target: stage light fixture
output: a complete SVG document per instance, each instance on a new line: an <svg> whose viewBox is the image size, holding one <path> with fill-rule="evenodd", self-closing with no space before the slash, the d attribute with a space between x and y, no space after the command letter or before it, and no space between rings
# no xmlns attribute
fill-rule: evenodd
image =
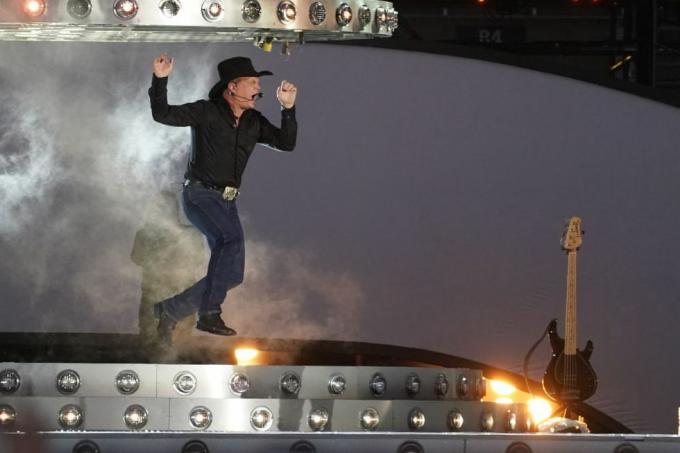
<svg viewBox="0 0 680 453"><path fill-rule="evenodd" d="M32 18L36 18L41 16L45 13L47 6L45 0L24 0L22 4L23 13Z"/></svg>
<svg viewBox="0 0 680 453"><path fill-rule="evenodd" d="M506 397L500 397L502 398L497 398L495 401L495 403L499 404L503 404L505 405L509 404L513 404L514 401L510 398Z"/></svg>
<svg viewBox="0 0 680 453"><path fill-rule="evenodd" d="M184 396L192 394L195 390L197 385L197 381L195 376L191 373L187 371L182 371L175 376L173 381L173 385L175 389L179 394Z"/></svg>
<svg viewBox="0 0 680 453"><path fill-rule="evenodd" d="M369 408L362 412L360 417L360 421L361 425L364 430L369 430L371 431L376 429L380 423L380 414L375 408Z"/></svg>
<svg viewBox="0 0 680 453"><path fill-rule="evenodd" d="M128 428L133 429L139 429L143 428L146 424L148 420L148 414L147 410L143 407L139 405L130 405L126 410L124 416L124 421Z"/></svg>
<svg viewBox="0 0 680 453"><path fill-rule="evenodd" d="M252 427L258 431L264 431L268 430L272 426L273 420L273 415L270 409L266 407L262 406L254 409L251 413L250 421Z"/></svg>
<svg viewBox="0 0 680 453"><path fill-rule="evenodd" d="M552 408L550 404L547 400L539 398L535 398L528 401L528 406L530 414L534 424L536 425L549 418L553 412Z"/></svg>
<svg viewBox="0 0 680 453"><path fill-rule="evenodd" d="M374 397L380 397L384 395L387 387L387 383L385 377L379 373L375 373L372 378L369 385L369 389Z"/></svg>
<svg viewBox="0 0 680 453"><path fill-rule="evenodd" d="M58 421L61 427L65 429L74 429L78 427L82 424L83 418L83 413L80 407L71 404L65 406L60 409L58 416Z"/></svg>
<svg viewBox="0 0 680 453"><path fill-rule="evenodd" d="M398 13L396 10L389 8L386 12L386 18L387 28L389 32L394 32L398 27Z"/></svg>
<svg viewBox="0 0 680 453"><path fill-rule="evenodd" d="M257 349L249 348L237 348L235 351L235 355L238 365L246 365L253 364L254 360L258 356L259 352Z"/></svg>
<svg viewBox="0 0 680 453"><path fill-rule="evenodd" d="M282 392L290 396L297 395L301 387L301 383L300 378L296 373L292 372L287 372L281 377L280 382L280 388Z"/></svg>
<svg viewBox="0 0 680 453"><path fill-rule="evenodd" d="M224 13L224 8L222 2L217 0L207 0L203 2L201 9L202 15L205 20L209 22L214 22L219 20L223 17Z"/></svg>
<svg viewBox="0 0 680 453"><path fill-rule="evenodd" d="M17 414L15 410L12 406L6 405L0 405L0 427L10 427L14 424L16 420Z"/></svg>
<svg viewBox="0 0 680 453"><path fill-rule="evenodd" d="M131 19L136 16L139 8L138 4L136 0L116 0L113 7L114 13L118 18L125 20Z"/></svg>
<svg viewBox="0 0 680 453"><path fill-rule="evenodd" d="M59 373L57 377L56 384L58 391L63 394L74 394L80 387L80 379L79 375L76 371L68 369L63 371Z"/></svg>
<svg viewBox="0 0 680 453"><path fill-rule="evenodd" d="M475 378L474 387L474 393L475 399L480 400L486 396L487 392L487 380L483 377L479 376Z"/></svg>
<svg viewBox="0 0 680 453"><path fill-rule="evenodd" d="M411 430L419 430L423 428L425 424L426 420L425 414L420 409L416 408L411 411L408 416L408 425Z"/></svg>
<svg viewBox="0 0 680 453"><path fill-rule="evenodd" d="M435 382L435 393L438 397L442 397L446 396L449 387L449 383L447 377L441 373L437 375Z"/></svg>
<svg viewBox="0 0 680 453"><path fill-rule="evenodd" d="M163 0L159 7L162 13L167 17L171 18L177 16L181 8L181 4L180 4L179 0Z"/></svg>
<svg viewBox="0 0 680 453"><path fill-rule="evenodd" d="M489 384L492 391L497 394L504 396L508 396L512 394L516 391L516 388L512 385L508 383L502 381L494 380L488 380Z"/></svg>
<svg viewBox="0 0 680 453"><path fill-rule="evenodd" d="M493 429L494 425L494 417L492 413L485 411L481 414L480 420L480 424L482 431L490 431Z"/></svg>
<svg viewBox="0 0 680 453"><path fill-rule="evenodd" d="M371 11L369 7L365 5L363 5L359 8L358 17L359 23L362 28L369 24L371 20Z"/></svg>
<svg viewBox="0 0 680 453"><path fill-rule="evenodd" d="M189 416L189 419L192 426L198 429L205 429L210 426L213 418L211 411L207 408L203 406L199 406L192 409Z"/></svg>
<svg viewBox="0 0 680 453"><path fill-rule="evenodd" d="M320 431L324 430L327 425L329 420L329 416L328 412L324 409L320 408L311 411L308 418L308 423L311 429L315 431Z"/></svg>
<svg viewBox="0 0 680 453"><path fill-rule="evenodd" d="M280 2L277 9L277 14L280 21L285 24L295 21L297 12L295 4L289 0L285 0Z"/></svg>
<svg viewBox="0 0 680 453"><path fill-rule="evenodd" d="M381 7L377 7L375 13L375 27L378 31L385 30L387 26L387 16L385 8Z"/></svg>
<svg viewBox="0 0 680 453"><path fill-rule="evenodd" d="M464 375L460 375L458 378L456 388L457 395L461 398L468 396L470 390L470 386L469 379Z"/></svg>
<svg viewBox="0 0 680 453"><path fill-rule="evenodd" d="M421 383L420 379L418 375L414 373L408 375L406 381L406 391L409 396L415 396L419 392L421 387Z"/></svg>
<svg viewBox="0 0 680 453"><path fill-rule="evenodd" d="M329 393L336 395L341 395L345 390L347 385L344 376L340 375L332 375L329 381L328 386Z"/></svg>
<svg viewBox="0 0 680 453"><path fill-rule="evenodd" d="M336 12L336 21L339 26L345 26L349 24L352 20L353 14L351 7L346 3L343 3L337 7Z"/></svg>
<svg viewBox="0 0 680 453"><path fill-rule="evenodd" d="M464 424L464 418L462 413L457 409L453 409L455 410L450 411L447 417L447 422L449 429L456 431L461 429Z"/></svg>
<svg viewBox="0 0 680 453"><path fill-rule="evenodd" d="M314 25L319 25L325 21L327 12L326 13L326 8L324 4L320 2L314 2L309 9L309 14L310 22Z"/></svg>
<svg viewBox="0 0 680 453"><path fill-rule="evenodd" d="M250 383L249 379L247 375L243 373L236 373L231 376L229 383L230 388L232 392L238 395L242 395L250 389Z"/></svg>
<svg viewBox="0 0 680 453"><path fill-rule="evenodd" d="M19 374L16 370L12 369L5 369L0 372L0 394L10 394L16 392L20 388L21 384L21 378Z"/></svg>
<svg viewBox="0 0 680 453"><path fill-rule="evenodd" d="M79 19L83 19L89 16L92 10L92 5L91 0L69 0L67 4L67 10L70 15L74 18Z"/></svg>
<svg viewBox="0 0 680 453"><path fill-rule="evenodd" d="M249 23L253 23L257 21L261 17L261 13L262 9L260 3L256 0L247 0L242 7L242 16L245 22Z"/></svg>
<svg viewBox="0 0 680 453"><path fill-rule="evenodd" d="M140 379L138 375L134 371L130 370L124 370L119 373L116 377L116 386L119 392L125 395L132 394L137 391L140 385Z"/></svg>

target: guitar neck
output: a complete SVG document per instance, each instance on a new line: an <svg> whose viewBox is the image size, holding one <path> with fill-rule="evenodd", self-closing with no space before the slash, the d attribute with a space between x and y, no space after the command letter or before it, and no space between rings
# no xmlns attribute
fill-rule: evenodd
<svg viewBox="0 0 680 453"><path fill-rule="evenodd" d="M568 254L567 285L566 305L565 328L565 348L564 353L567 355L575 355L577 351L577 320L576 301L577 279L577 250L570 250Z"/></svg>

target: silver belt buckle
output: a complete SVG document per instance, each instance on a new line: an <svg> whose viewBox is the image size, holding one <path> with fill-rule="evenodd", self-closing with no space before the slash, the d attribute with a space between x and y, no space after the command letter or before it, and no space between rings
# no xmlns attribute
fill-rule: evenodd
<svg viewBox="0 0 680 453"><path fill-rule="evenodd" d="M239 192L237 188L226 186L224 190L222 195L223 199L230 201L232 201L237 197Z"/></svg>

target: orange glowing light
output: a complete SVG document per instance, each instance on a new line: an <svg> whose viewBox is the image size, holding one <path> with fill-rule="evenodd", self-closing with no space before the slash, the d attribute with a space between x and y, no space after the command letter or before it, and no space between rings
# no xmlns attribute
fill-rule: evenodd
<svg viewBox="0 0 680 453"><path fill-rule="evenodd" d="M494 401L498 404L513 404L514 402L511 398L503 397L499 398L498 398Z"/></svg>
<svg viewBox="0 0 680 453"><path fill-rule="evenodd" d="M539 398L533 398L528 403L528 407L535 425L549 418L552 414L553 410L551 404L547 400Z"/></svg>
<svg viewBox="0 0 680 453"><path fill-rule="evenodd" d="M512 394L516 392L516 388L512 385L508 383L501 381L493 380L489 380L490 386L492 391L498 395L507 396Z"/></svg>
<svg viewBox="0 0 680 453"><path fill-rule="evenodd" d="M23 10L25 14L31 17L38 17L42 15L45 11L46 5L44 0L25 0L23 4Z"/></svg>
<svg viewBox="0 0 680 453"><path fill-rule="evenodd" d="M236 361L238 365L243 365L252 364L258 356L258 350L250 348L239 348L235 350Z"/></svg>

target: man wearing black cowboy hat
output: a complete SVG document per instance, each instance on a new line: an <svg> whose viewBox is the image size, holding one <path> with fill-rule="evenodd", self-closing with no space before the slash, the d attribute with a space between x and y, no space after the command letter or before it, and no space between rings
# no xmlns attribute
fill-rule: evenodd
<svg viewBox="0 0 680 453"><path fill-rule="evenodd" d="M296 143L297 127L295 112L296 86L284 80L276 90L276 96L282 107L281 128L274 127L259 111L254 109L256 101L261 95L259 77L273 74L268 71L256 72L249 58L235 57L222 61L218 66L219 80L209 92L209 99L181 105L167 105L167 81L175 63L167 54L161 54L153 63L154 74L149 92L153 119L161 123L173 126L192 126L192 150L185 176L183 195L184 210L188 218L207 238L211 251L207 276L179 294L154 305L154 312L159 319L158 332L163 342L170 343L176 321L198 312L197 329L220 335L235 335L235 331L225 325L221 317L221 306L228 291L241 283L244 275L244 238L235 202L247 162L256 144L261 143L278 150L292 151Z"/></svg>

